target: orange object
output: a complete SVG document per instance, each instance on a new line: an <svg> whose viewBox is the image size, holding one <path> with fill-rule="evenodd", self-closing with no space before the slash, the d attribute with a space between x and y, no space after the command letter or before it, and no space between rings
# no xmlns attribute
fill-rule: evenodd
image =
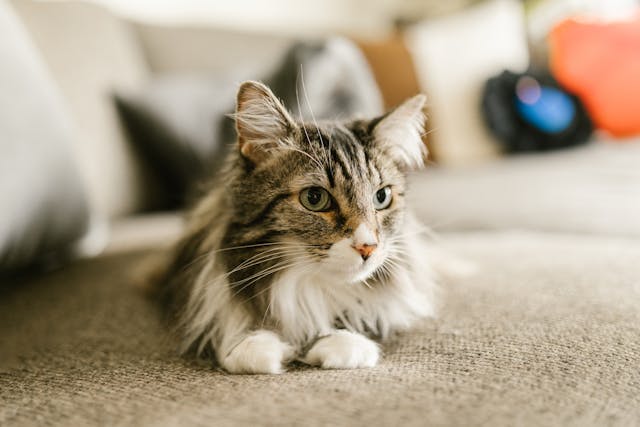
<svg viewBox="0 0 640 427"><path fill-rule="evenodd" d="M632 20L613 22L591 22L572 19L563 21L553 29L549 36L550 48L550 68L557 81L568 91L577 95L584 104L595 126L619 137L640 134L640 14Z"/></svg>

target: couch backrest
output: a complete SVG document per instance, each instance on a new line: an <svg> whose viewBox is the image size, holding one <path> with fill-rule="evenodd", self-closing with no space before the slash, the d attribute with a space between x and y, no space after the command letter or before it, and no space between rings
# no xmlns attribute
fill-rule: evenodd
<svg viewBox="0 0 640 427"><path fill-rule="evenodd" d="M140 45L146 57L148 65L151 71L158 74L175 73L207 73L211 75L236 75L239 80L251 76L256 73L262 74L278 63L293 40L291 37L257 33L246 33L208 27L174 26L165 26L142 24L136 24L135 28L139 38Z"/></svg>
<svg viewBox="0 0 640 427"><path fill-rule="evenodd" d="M78 1L46 2L27 0L10 0L13 6L36 45L66 101L79 133L75 151L94 211L111 219L153 207L159 202L157 184L129 142L116 112L112 96L114 92L135 92L154 74L187 73L205 73L210 75L233 76L239 81L266 74L280 59L292 40L287 37L258 34L247 34L209 28L169 27L129 23L100 6L91 3Z"/></svg>
<svg viewBox="0 0 640 427"><path fill-rule="evenodd" d="M112 96L114 90L129 90L143 83L148 75L147 66L141 53L134 33L127 24L99 6L83 2L37 2L26 0L13 0L12 4L39 50L54 79L65 98L79 133L75 150L93 209L102 215L113 218L144 209L153 205L154 196L150 193L149 176L127 141L115 111Z"/></svg>

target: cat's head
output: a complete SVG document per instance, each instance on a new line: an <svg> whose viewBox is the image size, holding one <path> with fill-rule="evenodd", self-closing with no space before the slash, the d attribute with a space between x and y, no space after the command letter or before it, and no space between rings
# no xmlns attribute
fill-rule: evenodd
<svg viewBox="0 0 640 427"><path fill-rule="evenodd" d="M295 120L266 86L256 82L246 82L239 88L235 117L238 136L238 155L228 182L228 195L234 208L233 219L225 244L250 246L258 249L246 253L269 260L278 268L294 265L303 265L314 271L346 283L356 282L367 278L380 268L391 255L400 253L403 234L405 175L408 170L422 166L425 149L422 139L424 95L417 95L384 116L370 120L343 122L303 123Z"/></svg>

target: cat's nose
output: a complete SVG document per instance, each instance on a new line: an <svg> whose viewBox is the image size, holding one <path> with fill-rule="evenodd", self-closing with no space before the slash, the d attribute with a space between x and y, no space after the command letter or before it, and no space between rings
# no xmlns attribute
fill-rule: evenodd
<svg viewBox="0 0 640 427"><path fill-rule="evenodd" d="M371 254L374 252L378 245L374 243L375 244L368 244L354 245L353 247L361 256L364 262L365 261L371 256Z"/></svg>
<svg viewBox="0 0 640 427"><path fill-rule="evenodd" d="M358 252L365 262L372 254L378 246L378 240L376 235L365 223L361 223L356 229L352 238L352 248Z"/></svg>

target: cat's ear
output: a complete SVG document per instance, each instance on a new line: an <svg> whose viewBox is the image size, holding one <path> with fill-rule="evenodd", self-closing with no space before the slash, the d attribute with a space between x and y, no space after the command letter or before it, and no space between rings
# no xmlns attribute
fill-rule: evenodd
<svg viewBox="0 0 640 427"><path fill-rule="evenodd" d="M289 138L296 128L296 124L280 101L266 85L253 81L247 81L242 84L238 90L235 117L239 148L242 155L255 163L262 161L274 150L281 146L286 145Z"/></svg>
<svg viewBox="0 0 640 427"><path fill-rule="evenodd" d="M375 123L372 132L375 143L395 161L404 168L411 169L423 166L427 150L422 140L425 118L423 110L426 102L426 95L420 94L409 99Z"/></svg>

